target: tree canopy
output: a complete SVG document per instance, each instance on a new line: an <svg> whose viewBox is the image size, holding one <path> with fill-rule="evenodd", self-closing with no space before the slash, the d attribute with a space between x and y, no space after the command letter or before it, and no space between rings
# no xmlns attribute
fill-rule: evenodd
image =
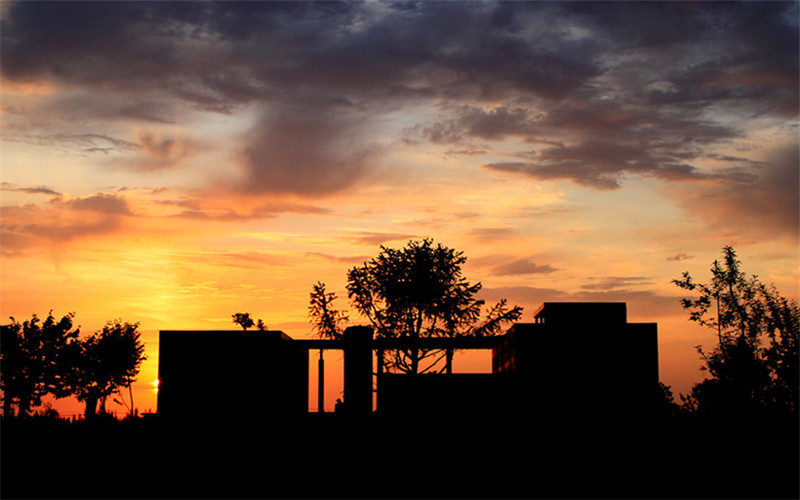
<svg viewBox="0 0 800 500"><path fill-rule="evenodd" d="M32 408L41 404L42 397L49 393L62 397L69 394L66 384L66 370L69 365L66 356L70 345L77 342L79 329L73 329L74 313L68 313L58 320L53 316L52 309L43 322L35 313L30 319L20 323L11 316L12 323L0 326L0 387L3 391L3 407L5 416L10 416L15 404L18 416L26 416Z"/></svg>
<svg viewBox="0 0 800 500"><path fill-rule="evenodd" d="M382 246L378 256L347 272L347 290L352 308L373 326L377 338L401 338L416 339L434 337L489 336L498 334L505 324L520 319L522 307L509 307L505 298L489 309L482 319L483 300L475 298L482 287L481 283L471 284L463 275L462 267L467 259L463 253L427 239L411 241L400 250ZM341 335L342 325L347 322L347 316L333 307L335 295L326 291L324 283L317 283L311 292L309 309L312 322L317 333L320 337L335 338ZM428 350L412 347L390 352L383 362L387 369L408 373L421 373L433 369L446 353L439 350ZM419 364L426 359L430 362L424 367Z"/></svg>
<svg viewBox="0 0 800 500"><path fill-rule="evenodd" d="M688 272L684 272L682 278L672 281L681 288L699 295L682 299L682 307L690 312L690 320L714 330L717 336L717 345L711 350L697 347L710 377L694 387L686 403L702 412L726 412L747 413L767 409L797 412L798 396L798 333L800 329L800 309L795 301L783 297L774 286L762 283L757 276L748 276L741 269L741 263L732 247L723 247L723 260L712 263L710 282L696 282Z"/></svg>
<svg viewBox="0 0 800 500"><path fill-rule="evenodd" d="M74 353L76 357L73 367L71 392L81 401L86 402L86 416L95 415L97 403L101 404L100 411L105 414L105 399L121 388L129 386L137 377L141 364L146 358L138 330L139 324L115 320L107 323L102 330L76 344Z"/></svg>
<svg viewBox="0 0 800 500"><path fill-rule="evenodd" d="M130 385L136 378L141 364L146 358L138 329L139 323L131 323L118 320L110 321L99 331L85 338L79 338L79 329L73 329L74 313L69 313L57 321L51 311L42 323L35 313L31 319L20 323L11 317L12 322L1 327L0 346L0 386L3 390L3 416L11 416L15 404L18 416L27 416L33 408L41 404L43 395L51 394L57 398L76 396L78 400L86 403L86 415L94 415L98 401L102 404L101 410L105 411L105 399L121 387Z"/></svg>

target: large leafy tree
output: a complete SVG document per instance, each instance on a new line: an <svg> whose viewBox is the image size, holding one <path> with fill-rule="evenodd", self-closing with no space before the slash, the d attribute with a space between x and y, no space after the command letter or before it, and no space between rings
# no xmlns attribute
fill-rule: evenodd
<svg viewBox="0 0 800 500"><path fill-rule="evenodd" d="M682 299L682 306L689 311L691 320L711 329L717 334L717 344L711 351L697 346L704 363L703 369L711 376L695 386L687 400L688 405L704 412L724 412L749 413L766 409L778 409L796 413L798 401L798 333L800 329L800 309L795 301L783 297L774 286L762 283L757 276L747 276L741 269L741 263L732 247L726 246L723 250L723 259L712 264L710 281L703 283L695 281L688 272L684 272L682 278L673 281L677 286L698 295Z"/></svg>
<svg viewBox="0 0 800 500"><path fill-rule="evenodd" d="M373 326L377 338L403 338L412 340L435 337L489 336L497 334L508 323L519 319L523 309L519 307L509 307L505 298L491 308L483 319L482 312L485 301L475 298L483 285L469 283L463 275L462 266L467 260L463 253L434 242L430 238L419 241L411 241L403 248L395 249L382 246L378 256L363 264L350 269L347 274L347 291L353 309ZM413 345L386 353L382 362L388 370L407 373L423 373L434 369L442 358L451 359L452 351L422 349ZM324 283L317 283L311 293L310 315L318 336L336 338L341 334L341 325L347 318L333 307L335 295L325 291Z"/></svg>
<svg viewBox="0 0 800 500"><path fill-rule="evenodd" d="M43 322L35 313L30 319L20 323L12 317L10 324L4 325L0 328L0 387L3 391L3 408L5 416L11 416L15 405L19 416L27 416L32 408L40 405L43 396L50 393L60 398L69 394L67 380L68 352L78 341L79 329L73 329L74 313L65 314L61 319L56 319L51 311Z"/></svg>
<svg viewBox="0 0 800 500"><path fill-rule="evenodd" d="M123 387L129 387L139 373L140 365L146 358L138 330L139 324L115 320L107 323L102 330L83 340L71 354L75 358L71 378L71 389L75 396L86 405L86 417L96 415L98 402L100 403L100 411L104 414L106 398Z"/></svg>

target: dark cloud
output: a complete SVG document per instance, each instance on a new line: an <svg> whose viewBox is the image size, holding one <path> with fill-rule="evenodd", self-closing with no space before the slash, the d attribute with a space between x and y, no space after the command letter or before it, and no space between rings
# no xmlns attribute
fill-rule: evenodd
<svg viewBox="0 0 800 500"><path fill-rule="evenodd" d="M468 106L458 111L458 118L447 122L441 122L422 128L421 135L426 139L435 143L459 143L466 137L477 138L487 140L500 140L513 135L532 136L535 132L534 123L527 110L522 108L509 109L503 106L488 110Z"/></svg>
<svg viewBox="0 0 800 500"><path fill-rule="evenodd" d="M684 252L682 252L665 258L668 261L678 261L689 260L694 258L694 255L691 255Z"/></svg>
<svg viewBox="0 0 800 500"><path fill-rule="evenodd" d="M341 190L349 186L367 170L376 159L377 146L362 143L367 121L359 118L358 113L345 103L311 100L302 100L293 104L273 106L266 111L260 123L250 131L246 140L247 145L241 153L240 160L246 171L246 178L242 189L247 191L322 195Z"/></svg>
<svg viewBox="0 0 800 500"><path fill-rule="evenodd" d="M761 238L778 236L785 237L796 243L800 235L800 145L797 142L774 149L768 154L763 163L753 170L755 178L753 182L703 185L697 185L692 189L681 193L669 192L674 200L690 212L707 220L712 228L717 231L736 231L735 236L741 236L742 232Z"/></svg>
<svg viewBox="0 0 800 500"><path fill-rule="evenodd" d="M798 11L797 2L499 2L430 2L408 3L339 2L11 2L3 15L0 69L9 82L48 80L72 91L50 100L61 113L76 119L172 122L186 106L209 112L230 113L248 104L264 111L238 149L247 179L239 188L249 192L323 195L351 188L380 164L371 134L383 115L422 102L439 108L440 116L412 127L419 140L462 146L452 151L496 153L488 146L473 147L472 141L496 141L513 138L538 147L525 158L497 159L488 168L518 172L536 180L567 179L592 188L615 189L627 175L645 175L672 181L708 180L753 182L740 167L754 167L749 157L728 172L708 172L698 167L698 160L719 153L713 150L748 135L741 120L796 117L798 112ZM176 164L175 146L162 137L161 142L138 144L162 153L162 165ZM98 152L115 145L86 148Z"/></svg>

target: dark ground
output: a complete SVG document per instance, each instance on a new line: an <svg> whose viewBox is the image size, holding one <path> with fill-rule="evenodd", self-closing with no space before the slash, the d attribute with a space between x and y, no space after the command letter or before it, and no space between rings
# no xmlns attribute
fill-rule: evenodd
<svg viewBox="0 0 800 500"><path fill-rule="evenodd" d="M212 422L174 423L148 419L70 423L52 419L3 420L0 439L0 497L7 498L796 498L800 495L797 421L768 420L725 423L674 418L645 424L536 422L528 418L476 421L460 418L386 420L376 417L355 423L329 414L325 419L313 416L293 422Z"/></svg>

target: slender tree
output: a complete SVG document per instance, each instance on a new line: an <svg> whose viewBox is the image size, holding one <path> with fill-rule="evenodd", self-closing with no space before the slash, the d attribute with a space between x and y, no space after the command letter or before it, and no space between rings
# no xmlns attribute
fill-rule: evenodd
<svg viewBox="0 0 800 500"><path fill-rule="evenodd" d="M348 319L347 315L343 312L335 309L333 305L337 295L333 292L327 292L325 283L317 282L313 287L310 294L309 315L315 335L320 338L337 339L341 339L344 329L343 325L347 323Z"/></svg>
<svg viewBox="0 0 800 500"><path fill-rule="evenodd" d="M800 329L800 309L795 301L783 298L774 286L762 283L757 276L747 276L741 269L741 263L732 247L726 245L723 249L723 261L715 261L711 268L711 280L705 283L696 282L688 272L684 272L682 278L672 281L681 288L699 295L682 299L682 307L690 312L690 320L712 329L717 336L717 345L709 352L701 346L697 348L704 362L703 368L711 377L696 385L684 404L703 412L751 412L766 409L779 409L796 413L798 400L798 333Z"/></svg>

